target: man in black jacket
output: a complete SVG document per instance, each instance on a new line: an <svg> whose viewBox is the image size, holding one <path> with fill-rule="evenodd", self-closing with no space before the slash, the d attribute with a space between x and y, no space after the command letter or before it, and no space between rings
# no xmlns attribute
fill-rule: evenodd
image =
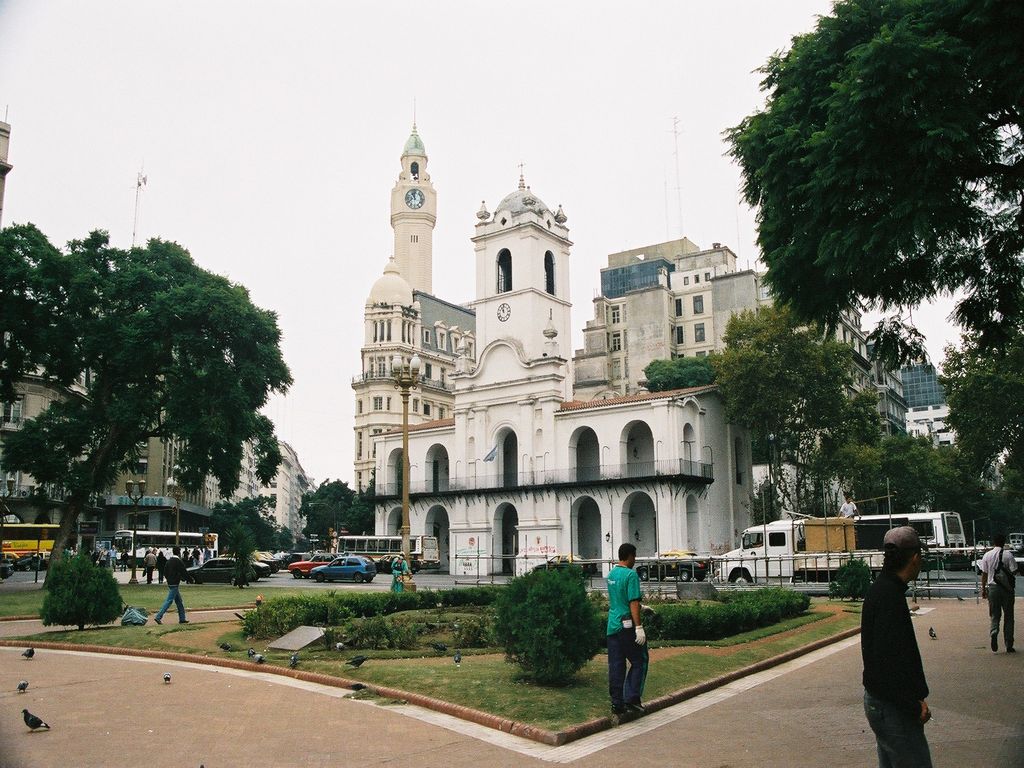
<svg viewBox="0 0 1024 768"><path fill-rule="evenodd" d="M162 618L173 601L177 607L179 618L179 623L189 623L186 617L184 605L179 590L180 582L188 580L187 570L183 562L180 558L180 547L173 547L171 556L165 566L165 576L168 587L168 594L163 605L154 618L157 624L162 624Z"/></svg>
<svg viewBox="0 0 1024 768"><path fill-rule="evenodd" d="M933 768L923 726L932 717L926 701L929 692L905 594L908 583L917 577L922 567L922 547L917 533L912 527L904 526L889 530L883 539L884 557L882 570L870 589L862 610L861 637L865 713L875 735L880 768Z"/></svg>

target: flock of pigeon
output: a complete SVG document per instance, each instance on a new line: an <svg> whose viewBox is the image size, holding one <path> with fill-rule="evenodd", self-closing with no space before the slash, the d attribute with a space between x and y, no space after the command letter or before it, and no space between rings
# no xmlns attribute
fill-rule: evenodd
<svg viewBox="0 0 1024 768"><path fill-rule="evenodd" d="M42 729L49 730L50 726L40 718L26 709L22 709L24 721L31 731ZM363 655L357 655L347 660L345 664L355 669L359 668L371 657ZM263 654L259 653L254 648L248 648L247 653L248 658L257 664L263 664L266 660ZM434 650L441 654L447 654L448 648L444 643L436 642L431 644ZM298 652L291 654L289 658L289 667L293 669L297 668L300 660ZM26 693L29 686L28 680L21 680L17 686L17 693ZM29 647L21 655L27 660L32 660L36 653L34 648ZM453 658L455 665L461 667L462 655L460 649L456 649ZM164 684L170 684L172 679L171 673L165 672L162 677ZM232 651L232 646L225 642L218 645L222 650L228 652ZM344 643L338 642L335 646L336 650L341 651L346 650ZM358 683L352 686L354 690L363 690L366 686ZM934 640L934 630L930 628L929 633Z"/></svg>

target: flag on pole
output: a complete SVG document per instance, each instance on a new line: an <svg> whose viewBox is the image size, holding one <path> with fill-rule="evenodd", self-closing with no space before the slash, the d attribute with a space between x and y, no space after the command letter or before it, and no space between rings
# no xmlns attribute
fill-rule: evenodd
<svg viewBox="0 0 1024 768"><path fill-rule="evenodd" d="M498 445L495 445L488 454L484 457L483 461L486 462L494 461L495 460L498 448Z"/></svg>

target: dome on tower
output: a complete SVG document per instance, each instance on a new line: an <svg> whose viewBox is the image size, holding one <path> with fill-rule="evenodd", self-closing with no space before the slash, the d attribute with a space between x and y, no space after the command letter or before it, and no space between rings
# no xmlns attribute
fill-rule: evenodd
<svg viewBox="0 0 1024 768"><path fill-rule="evenodd" d="M502 212L507 212L514 215L529 211L538 214L550 212L545 203L537 197L525 183L522 174L520 177L518 189L502 199L495 211L495 219Z"/></svg>
<svg viewBox="0 0 1024 768"><path fill-rule="evenodd" d="M411 134L406 143L403 152L403 156L413 155L422 156L426 156L425 148L421 138L418 135L415 123L414 122Z"/></svg>
<svg viewBox="0 0 1024 768"><path fill-rule="evenodd" d="M413 302L412 288L402 276L396 265L394 257L390 257L383 275L376 281L371 289L367 302L369 304L385 304L407 306L411 306Z"/></svg>

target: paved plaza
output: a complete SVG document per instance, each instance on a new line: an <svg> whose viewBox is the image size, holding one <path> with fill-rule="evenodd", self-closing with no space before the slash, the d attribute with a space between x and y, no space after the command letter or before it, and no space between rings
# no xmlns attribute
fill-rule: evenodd
<svg viewBox="0 0 1024 768"><path fill-rule="evenodd" d="M798 660L625 725L562 747L547 747L407 705L383 706L344 698L346 691L264 673L254 673L187 663L41 650L31 662L20 658L20 649L0 648L0 767L5 768L44 768L48 766L207 766L276 766L400 765L460 767L544 765L554 763L618 766L633 764L711 768L770 766L873 766L875 744L862 714L859 645L855 637ZM915 622L931 690L930 701L935 717L927 730L936 766L1024 765L1024 727L1018 690L1024 669L1024 656L988 651L986 607L973 601L938 600L923 603ZM0 622L0 634L9 637L40 631L38 621ZM30 732L21 721L24 706L54 726L50 732ZM193 620L224 620L231 612L193 612ZM31 681L27 694L14 691L21 678ZM173 674L169 686L161 680L165 670ZM939 639L928 639L928 628L933 626Z"/></svg>

